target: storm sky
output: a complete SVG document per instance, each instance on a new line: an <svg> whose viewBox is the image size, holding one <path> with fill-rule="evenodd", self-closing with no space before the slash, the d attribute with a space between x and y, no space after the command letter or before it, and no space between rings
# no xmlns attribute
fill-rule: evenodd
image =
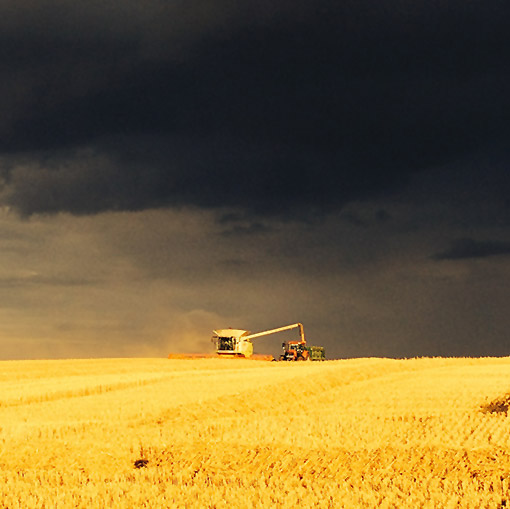
<svg viewBox="0 0 510 509"><path fill-rule="evenodd" d="M328 357L382 356L386 357L510 355L510 143L510 6L507 1L447 0L265 1L115 1L22 0L0 4L0 359L77 357L164 356L171 351L207 351L212 329L232 326L255 332L300 321L311 344L325 345ZM255 352L276 354L284 335L255 339Z"/></svg>

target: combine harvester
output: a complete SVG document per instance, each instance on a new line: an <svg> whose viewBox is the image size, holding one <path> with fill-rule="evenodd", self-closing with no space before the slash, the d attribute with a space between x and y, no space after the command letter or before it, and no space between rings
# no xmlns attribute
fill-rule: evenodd
<svg viewBox="0 0 510 509"><path fill-rule="evenodd" d="M253 345L251 340L255 338L297 328L299 328L300 334L300 339L296 341L290 341L282 343L283 353L278 360L288 361L325 360L325 351L323 347L311 346L307 346L304 334L303 324L299 323L294 324L252 334L248 331L239 329L225 329L215 330L211 340L215 344L216 354L168 354L170 359L204 358L213 357L236 358L246 359L274 361L274 357L270 355L253 354Z"/></svg>

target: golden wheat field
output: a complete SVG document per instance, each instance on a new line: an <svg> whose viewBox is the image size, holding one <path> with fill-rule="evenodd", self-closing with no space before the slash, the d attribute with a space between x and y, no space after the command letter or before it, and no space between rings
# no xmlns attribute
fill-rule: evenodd
<svg viewBox="0 0 510 509"><path fill-rule="evenodd" d="M181 360L153 359L119 359L39 361L5 361L0 363L0 508L141 507L510 507L510 418L507 414L510 385L510 358L393 360L372 358L331 361L320 363L284 363L213 359Z"/></svg>

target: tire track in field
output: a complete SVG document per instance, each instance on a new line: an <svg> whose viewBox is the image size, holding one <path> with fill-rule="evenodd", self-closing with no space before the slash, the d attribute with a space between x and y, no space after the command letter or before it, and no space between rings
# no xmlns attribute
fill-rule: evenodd
<svg viewBox="0 0 510 509"><path fill-rule="evenodd" d="M86 387L79 387L74 389L60 390L26 396L21 396L16 399L11 399L0 401L0 409L54 401L64 399L70 399L103 394L111 392L150 385L170 379L172 376L161 376L148 379L142 379L106 384L99 384Z"/></svg>
<svg viewBox="0 0 510 509"><path fill-rule="evenodd" d="M98 395L140 387L147 386L169 381L178 378L185 378L191 374L195 374L195 371L176 371L166 374L142 374L136 379L112 382L93 383L93 378L99 378L96 376L90 378L90 380L83 380L83 386L79 386L71 389L55 390L48 390L33 394L0 400L0 409L5 408L16 407L38 403L50 402L65 399L70 399ZM66 384L58 380L51 380L51 387ZM211 373L204 371L202 376L211 376ZM41 379L41 386L43 386L47 379ZM109 374L110 379L116 376ZM20 393L24 389L20 387Z"/></svg>
<svg viewBox="0 0 510 509"><path fill-rule="evenodd" d="M71 377L64 380L43 378L39 381L31 379L31 383L39 383L39 392L34 394L22 395L15 397L0 399L0 409L24 406L36 403L43 403L66 399L71 399L104 394L162 383L180 379L185 381L188 377L200 375L201 378L214 378L219 372L226 377L242 376L244 370L238 366L227 369L222 367L218 370L214 369L172 371L166 374L140 374L136 379L113 382L99 382L93 383L93 378L99 378L95 375L83 380L83 385L70 389L53 389L53 387L65 386L65 382L73 381ZM22 393L24 389L23 384L20 384L19 393ZM115 378L115 374L109 373L110 379ZM248 373L254 372L252 367ZM48 389L44 389L44 385L48 385ZM0 385L0 394L2 389Z"/></svg>
<svg viewBox="0 0 510 509"><path fill-rule="evenodd" d="M406 374L416 369L413 365L405 364L405 361L396 361L388 359L364 359L359 362L348 361L336 363L315 365L316 371L306 369L307 363L288 366L290 372L281 371L277 373L273 380L269 378L271 374L256 387L227 395L223 395L204 401L192 401L164 411L150 421L145 420L132 423L134 427L175 422L223 419L242 415L265 414L269 412L272 416L309 412L310 402L322 400L328 392L347 386L386 378L392 374Z"/></svg>

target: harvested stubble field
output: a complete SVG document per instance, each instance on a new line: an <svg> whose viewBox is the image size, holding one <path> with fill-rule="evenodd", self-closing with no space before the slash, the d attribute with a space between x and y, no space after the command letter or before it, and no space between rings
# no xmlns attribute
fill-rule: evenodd
<svg viewBox="0 0 510 509"><path fill-rule="evenodd" d="M0 506L9 508L62 507L375 507L510 507L510 418L507 414L510 388L510 359L424 359L358 359L312 363L279 363L209 359L190 360L124 359L0 362Z"/></svg>

